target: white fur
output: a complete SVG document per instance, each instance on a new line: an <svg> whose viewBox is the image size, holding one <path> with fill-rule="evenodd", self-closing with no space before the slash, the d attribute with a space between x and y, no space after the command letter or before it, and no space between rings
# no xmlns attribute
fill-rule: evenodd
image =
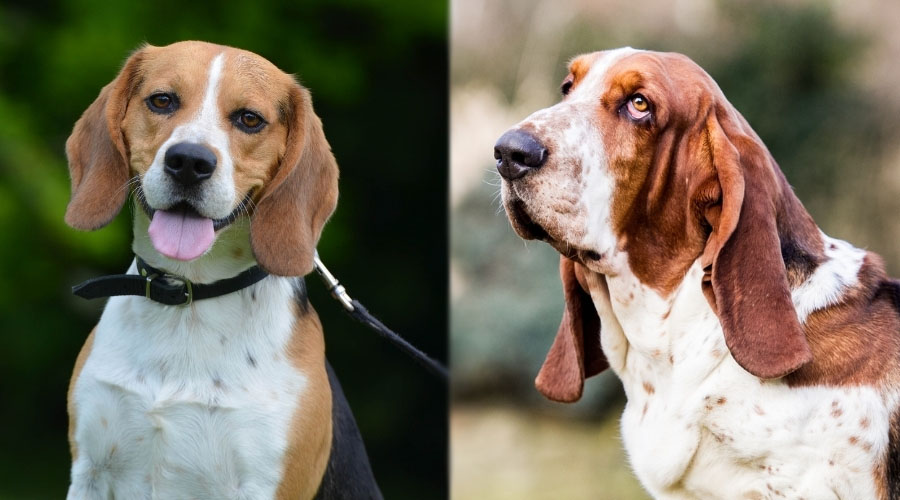
<svg viewBox="0 0 900 500"><path fill-rule="evenodd" d="M527 205L529 214L558 241L565 241L580 249L590 249L602 255L604 259L588 263L593 271L609 273L617 272L612 265L616 260L617 251L616 238L612 230L610 201L616 183L610 171L602 137L603 132L597 125L595 115L607 69L622 58L640 51L627 47L605 52L592 66L579 85L572 89L562 102L534 113L514 127L528 130L551 147L550 158L538 176L513 183L504 182L502 193L505 200L511 191ZM574 175L572 168L577 165L583 169L580 176Z"/></svg>
<svg viewBox="0 0 900 500"><path fill-rule="evenodd" d="M233 179L234 164L230 155L228 135L222 125L227 118L217 104L218 90L224 64L224 54L218 54L210 64L208 80L201 106L192 120L175 128L171 135L157 151L153 161L142 179L142 187L148 204L155 209L165 209L181 201L176 184L165 171L164 156L169 147L180 142L189 142L207 145L219 152L217 165L212 177L203 183L202 192L193 207L203 216L214 219L224 218L230 214L237 203Z"/></svg>
<svg viewBox="0 0 900 500"><path fill-rule="evenodd" d="M74 388L76 459L73 465L69 498L168 498L272 498L282 475L282 462L292 418L306 386L306 378L284 355L293 324L293 279L270 276L253 286L225 296L196 302L189 306L165 306L140 297L111 297L95 332L94 346ZM230 240L220 240L216 243L226 250ZM149 261L161 258L158 254L144 254ZM207 260L197 267L212 265Z"/></svg>
<svg viewBox="0 0 900 500"><path fill-rule="evenodd" d="M270 276L252 286L233 293L183 306L165 306L140 297L111 297L95 330L93 346L73 389L74 433L77 455L72 467L68 499L248 499L273 498L283 474L283 460L293 419L307 385L307 378L286 356L295 318L294 279ZM166 206L172 191L161 161L167 146L185 140L209 144L219 150L220 163L198 210L209 217L225 217L233 204L232 162L215 97L224 62L221 54L212 61L203 104L194 120L176 129L160 149L143 182L150 206ZM255 264L250 246L249 221L244 216L219 232L211 250L189 263L169 259L156 252L147 235L148 216L136 207L133 250L151 265L202 283L231 277ZM134 263L127 272L136 274Z"/></svg>
<svg viewBox="0 0 900 500"><path fill-rule="evenodd" d="M898 398L865 386L842 388L817 387L791 388L781 381L761 381L736 364L725 344L721 325L701 291L702 268L696 262L676 291L665 299L626 271L616 276L588 275L593 300L602 321L601 344L611 366L623 382L628 400L621 422L623 440L632 465L643 485L657 498L686 499L776 498L777 492L787 498L828 499L863 499L876 497L872 466L880 461L887 448L890 411Z"/></svg>
<svg viewBox="0 0 900 500"><path fill-rule="evenodd" d="M801 323L805 322L810 313L837 303L845 290L855 285L858 281L858 273L866 254L864 250L856 248L844 241L831 238L822 233L822 237L824 241L824 252L828 260L816 268L814 272L803 284L792 290L792 299Z"/></svg>
<svg viewBox="0 0 900 500"><path fill-rule="evenodd" d="M510 192L526 203L528 214L556 240L601 253L602 259L585 261L592 273L586 274L592 298L601 320L601 345L613 371L621 378L628 400L621 420L623 441L635 473L650 493L660 499L741 499L802 498L814 500L875 498L876 486L872 468L882 461L888 445L889 418L899 395L867 386L790 388L781 380L763 381L738 366L727 348L720 322L702 292L702 267L696 261L676 290L665 298L642 283L629 269L627 254L620 248L610 223L612 195L616 185L596 122L590 114L595 112L610 65L635 51L627 48L608 52L597 59L583 81L559 104L535 113L518 125L551 146L549 159L537 174L504 184L504 197ZM823 235L826 259L806 281L791 292L799 320L804 321L810 313L838 302L845 291L855 283L866 252ZM561 206L556 199L577 199Z"/></svg>

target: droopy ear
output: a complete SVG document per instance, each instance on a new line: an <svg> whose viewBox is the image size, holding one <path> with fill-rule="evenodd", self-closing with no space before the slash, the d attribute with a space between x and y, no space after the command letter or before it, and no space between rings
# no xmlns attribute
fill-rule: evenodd
<svg viewBox="0 0 900 500"><path fill-rule="evenodd" d="M581 269L573 261L561 256L560 261L560 272L565 298L565 310L557 334L544 363L535 381L536 388L548 399L561 402L574 402L581 398L585 378L598 374L609 366L600 344L600 321L590 296L587 292Z"/></svg>
<svg viewBox="0 0 900 500"><path fill-rule="evenodd" d="M723 328L726 343L737 363L753 375L765 379L779 378L794 371L812 359L811 353L791 299L776 221L776 208L783 189L791 189L782 180L766 149L753 134L741 131L737 117L712 113L707 120L707 130L712 161L721 189L721 205L707 210L707 219L713 229L700 262L708 272L704 278L703 291L719 318Z"/></svg>
<svg viewBox="0 0 900 500"><path fill-rule="evenodd" d="M126 147L121 125L126 112L128 101L139 84L140 76L139 71L144 52L143 48L130 57L115 80L104 87L99 95L78 120L66 143L66 150L70 171L72 195L65 214L65 222L75 229L92 230L105 226L119 213L128 195L129 168Z"/></svg>
<svg viewBox="0 0 900 500"><path fill-rule="evenodd" d="M295 83L284 111L288 129L286 152L272 178L261 193L251 224L251 242L253 251L259 264L270 273L282 276L304 276L313 269L313 257L316 245L324 225L336 207L338 191L338 167L323 133L321 121L314 113L309 92Z"/></svg>

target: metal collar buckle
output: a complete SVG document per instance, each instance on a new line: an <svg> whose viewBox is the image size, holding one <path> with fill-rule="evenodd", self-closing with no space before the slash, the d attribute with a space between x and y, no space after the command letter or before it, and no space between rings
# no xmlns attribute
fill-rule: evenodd
<svg viewBox="0 0 900 500"><path fill-rule="evenodd" d="M151 285L155 279L160 278L178 283L178 286L184 290L185 302L172 305L183 306L190 305L193 300L193 295L192 282L186 278L176 275L165 273L161 275L156 273L148 275L146 269L141 269L141 275L145 277L146 281L145 288L145 297L151 300Z"/></svg>

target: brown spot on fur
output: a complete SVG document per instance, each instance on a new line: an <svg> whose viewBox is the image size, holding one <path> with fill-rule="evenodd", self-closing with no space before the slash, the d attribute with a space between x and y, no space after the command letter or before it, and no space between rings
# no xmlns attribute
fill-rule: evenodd
<svg viewBox="0 0 900 500"><path fill-rule="evenodd" d="M95 335L96 326L88 336L84 344L77 357L69 385L67 396L67 410L69 418L68 438L73 462L77 457L77 445L75 441L74 436L76 421L76 411L73 396L76 383L85 363L91 352Z"/></svg>
<svg viewBox="0 0 900 500"><path fill-rule="evenodd" d="M813 361L785 379L790 386L825 385L837 386L880 385L887 377L897 377L897 361L900 357L900 336L895 334L900 328L897 298L900 294L900 284L887 278L881 258L868 252L858 274L858 283L853 287L845 290L838 304L811 313L804 324L808 342L813 353Z"/></svg>
<svg viewBox="0 0 900 500"><path fill-rule="evenodd" d="M843 413L842 409L839 407L834 407L831 412L831 416L835 418L839 418Z"/></svg>
<svg viewBox="0 0 900 500"><path fill-rule="evenodd" d="M325 347L320 320L310 307L309 314L301 315L296 310L293 334L289 342L287 353L295 369L304 374L308 381L307 388L297 397L301 399L293 416L293 423L288 436L288 447L284 456L284 473L276 495L276 499L312 498L319 486L329 459L332 442L332 394L325 367Z"/></svg>
<svg viewBox="0 0 900 500"><path fill-rule="evenodd" d="M642 417L645 416L648 410L648 407L649 403L647 402L646 401L642 411Z"/></svg>
<svg viewBox="0 0 900 500"><path fill-rule="evenodd" d="M855 445L859 442L859 438L856 436L851 436L848 440L851 445Z"/></svg>
<svg viewBox="0 0 900 500"><path fill-rule="evenodd" d="M869 417L864 417L862 418L861 418L859 423L861 428L865 429L869 427L870 422L868 418Z"/></svg>
<svg viewBox="0 0 900 500"><path fill-rule="evenodd" d="M719 397L716 402L716 404L720 405L724 405L727 401L728 400L724 397Z"/></svg>
<svg viewBox="0 0 900 500"><path fill-rule="evenodd" d="M642 385L643 385L644 390L649 394L651 394L655 393L655 389L653 385L646 381L644 381Z"/></svg>
<svg viewBox="0 0 900 500"><path fill-rule="evenodd" d="M244 250L241 246L237 246L233 248L231 253L234 258L239 259L243 257L244 255Z"/></svg>

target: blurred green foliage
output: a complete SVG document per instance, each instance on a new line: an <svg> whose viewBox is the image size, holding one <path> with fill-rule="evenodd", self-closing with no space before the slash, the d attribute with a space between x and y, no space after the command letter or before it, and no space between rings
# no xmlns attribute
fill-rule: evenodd
<svg viewBox="0 0 900 500"><path fill-rule="evenodd" d="M0 326L4 347L0 362L0 424L6 430L0 437L0 498L61 498L67 489L69 464L65 399L68 381L77 351L102 310L102 301L89 302L71 297L70 286L88 277L124 271L131 260L130 205L109 227L92 233L78 233L62 223L69 187L63 144L77 118L118 71L128 54L144 42L159 46L183 39L199 39L253 50L299 78L310 90L341 169L341 194L337 212L325 230L319 249L327 265L372 312L426 351L444 359L446 355L446 310L447 6L445 2L350 0L329 1L105 2L94 0L40 0L0 3L0 191L0 266ZM442 498L446 496L446 390L411 361L346 317L313 277L307 278L312 302L322 318L329 355L357 417L377 477L387 498Z"/></svg>

